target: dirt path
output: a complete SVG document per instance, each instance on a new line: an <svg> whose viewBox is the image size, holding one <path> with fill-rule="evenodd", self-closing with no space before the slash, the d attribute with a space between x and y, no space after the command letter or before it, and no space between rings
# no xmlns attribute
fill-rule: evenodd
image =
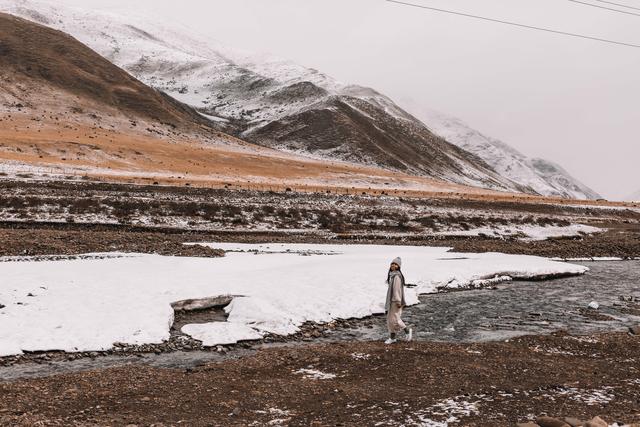
<svg viewBox="0 0 640 427"><path fill-rule="evenodd" d="M348 343L269 349L239 360L231 360L187 370L156 369L148 367L125 367L0 384L0 425L59 425L187 425L191 426L230 425L416 425L448 421L450 426L506 426L543 414L588 419L598 414L608 421L640 422L640 338L626 334L579 337L557 334L552 336L524 337L503 342L458 345L429 342L417 342L386 346L378 342Z"/></svg>

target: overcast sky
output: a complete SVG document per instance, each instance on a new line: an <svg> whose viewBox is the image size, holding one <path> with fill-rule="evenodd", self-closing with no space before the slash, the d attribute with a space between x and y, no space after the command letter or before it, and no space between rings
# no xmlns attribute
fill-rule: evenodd
<svg viewBox="0 0 640 427"><path fill-rule="evenodd" d="M371 86L401 103L407 99L460 118L487 135L500 139L526 154L556 161L576 177L609 199L621 198L640 189L640 49L538 32L398 5L381 0L183 0L179 2L150 0L57 0L69 5L148 14L186 25L231 47L274 54L320 70L343 82ZM640 17L586 6L567 0L406 0L420 4L640 45ZM585 0L595 4L639 14L639 10L610 5L596 0ZM640 0L618 0L613 2L640 8Z"/></svg>

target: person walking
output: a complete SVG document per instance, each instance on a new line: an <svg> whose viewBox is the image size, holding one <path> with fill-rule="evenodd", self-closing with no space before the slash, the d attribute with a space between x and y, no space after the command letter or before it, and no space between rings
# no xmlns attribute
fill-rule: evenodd
<svg viewBox="0 0 640 427"><path fill-rule="evenodd" d="M389 337L384 344L392 344L397 341L396 336L400 331L404 331L406 335L406 341L412 341L413 330L405 325L401 318L403 309L406 305L404 292L405 280L401 270L402 261L400 257L396 257L391 263L387 279L388 290L386 298L385 309L387 316L387 324L389 333Z"/></svg>

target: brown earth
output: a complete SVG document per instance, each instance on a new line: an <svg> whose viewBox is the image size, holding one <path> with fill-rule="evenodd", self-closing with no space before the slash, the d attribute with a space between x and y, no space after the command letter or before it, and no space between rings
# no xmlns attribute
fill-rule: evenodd
<svg viewBox="0 0 640 427"><path fill-rule="evenodd" d="M92 252L116 251L209 256L205 249L183 247L182 243L200 241L226 241L256 243L280 242L297 243L365 243L411 245L446 246L462 252L499 252L567 258L588 257L640 258L640 212L636 210L583 208L566 205L511 201L456 199L447 197L420 199L315 193L255 191L159 186L144 186L73 181L54 181L28 182L0 179L0 255L71 255ZM438 234L442 229L467 230L474 227L567 226L576 222L606 229L601 233L535 241L487 236L449 236Z"/></svg>
<svg viewBox="0 0 640 427"><path fill-rule="evenodd" d="M448 344L428 342L401 343L391 346L373 342L284 347L259 351L256 355L185 370L174 370L135 366L61 375L53 377L0 384L0 425L15 426L49 425L53 426L98 425L187 425L191 426L288 425L420 425L428 420L443 421L454 415L449 426L510 426L545 414L558 417L569 416L586 419L599 415L611 422L640 422L640 341L637 336L613 334L590 337L572 337L559 333L552 336L523 337L507 341L476 344ZM304 368L330 375L324 379L313 378L313 372Z"/></svg>
<svg viewBox="0 0 640 427"><path fill-rule="evenodd" d="M460 193L509 198L517 196L448 183L386 170L337 162L322 161L288 155L270 149L254 146L224 135L214 138L218 142L202 141L194 137L148 124L146 131L128 124L124 130L114 130L105 122L77 122L61 128L59 124L51 123L43 110L36 118L21 113L3 117L0 132L0 160L25 164L19 170L27 174L71 175L108 181L200 186L219 188L231 185L240 188L283 190L288 187L305 191L322 191L340 188L353 194L363 192L382 192L402 194Z"/></svg>
<svg viewBox="0 0 640 427"><path fill-rule="evenodd" d="M182 256L219 256L219 252L199 246L183 246L184 242L193 242L296 243L356 243L356 239L351 239L346 234L337 239L318 233L303 233L227 231L223 232L195 232L175 230L157 230L124 226L83 225L11 224L0 224L0 256L45 255L75 255L96 252L132 252ZM438 246L452 247L454 252L496 252L565 258L600 257L634 258L640 256L640 233L609 232L577 239L551 239L533 242L524 242L477 238L424 238L420 239L392 238L357 238L357 243Z"/></svg>

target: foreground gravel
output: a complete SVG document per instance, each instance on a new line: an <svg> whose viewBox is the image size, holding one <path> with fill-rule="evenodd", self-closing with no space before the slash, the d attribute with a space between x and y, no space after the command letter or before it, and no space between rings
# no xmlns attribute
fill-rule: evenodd
<svg viewBox="0 0 640 427"><path fill-rule="evenodd" d="M581 337L559 333L549 336L529 336L506 341L474 344L449 344L430 342L400 343L389 347L377 341L270 348L236 360L227 360L184 370L129 366L0 384L0 426L163 425L215 426L258 425L422 425L449 420L449 426L508 426L544 415L590 419L597 415L611 423L615 421L630 423L640 421L640 337L623 333Z"/></svg>

